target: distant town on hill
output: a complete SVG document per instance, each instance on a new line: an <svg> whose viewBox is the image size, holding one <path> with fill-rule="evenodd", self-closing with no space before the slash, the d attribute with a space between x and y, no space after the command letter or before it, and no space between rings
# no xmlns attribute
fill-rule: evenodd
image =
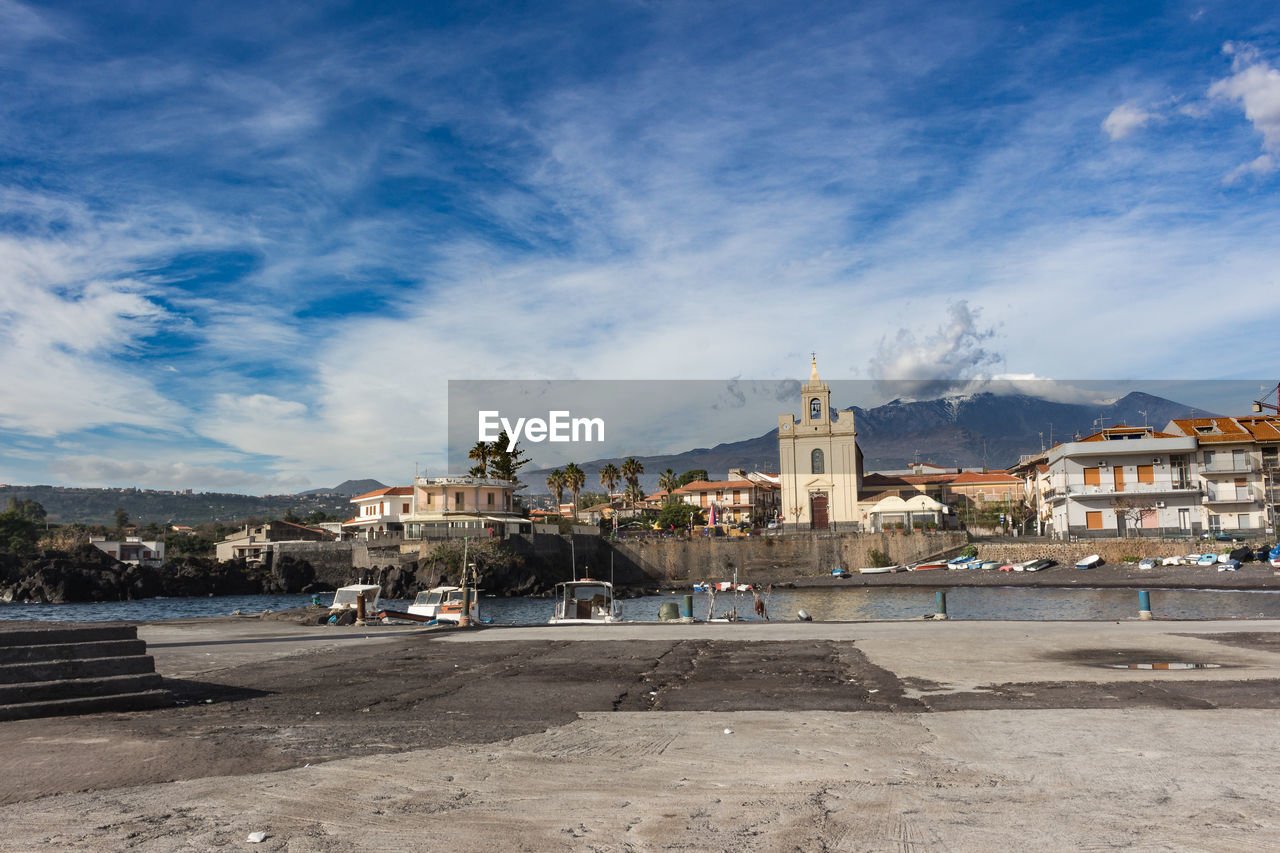
<svg viewBox="0 0 1280 853"><path fill-rule="evenodd" d="M142 526L149 524L194 526L210 522L231 524L252 518L267 519L282 518L289 510L300 519L319 511L334 519L348 519L352 513L351 496L384 487L378 480L348 480L330 490L314 490L305 494L253 496L237 494L128 488L85 488L42 485L28 486L0 485L0 510L13 498L38 501L46 510L48 522L55 524L112 524L118 507L124 509L132 523Z"/></svg>

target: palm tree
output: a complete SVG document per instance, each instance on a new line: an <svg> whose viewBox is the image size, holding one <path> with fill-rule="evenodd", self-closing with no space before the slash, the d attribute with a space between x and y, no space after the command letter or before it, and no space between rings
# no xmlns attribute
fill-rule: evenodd
<svg viewBox="0 0 1280 853"><path fill-rule="evenodd" d="M558 468L552 471L546 478L546 484L555 498L557 514L558 513L566 483L565 472Z"/></svg>
<svg viewBox="0 0 1280 853"><path fill-rule="evenodd" d="M638 486L639 478L644 472L643 464L633 457L628 457L623 463L620 470L623 479L631 486Z"/></svg>
<svg viewBox="0 0 1280 853"><path fill-rule="evenodd" d="M564 485L573 493L573 515L576 520L577 514L577 508L578 496L586 480L585 474L576 464L571 462L563 469Z"/></svg>
<svg viewBox="0 0 1280 853"><path fill-rule="evenodd" d="M679 486L679 477L672 469L668 468L659 475L658 483L659 487L667 492L667 497L671 498L673 493Z"/></svg>
<svg viewBox="0 0 1280 853"><path fill-rule="evenodd" d="M634 507L645 500L646 496L642 487L637 483L628 484L624 492L624 499Z"/></svg>
<svg viewBox="0 0 1280 853"><path fill-rule="evenodd" d="M610 463L602 467L599 473L599 478L601 485L605 487L607 497L612 498L614 488L622 478L620 471L614 464Z"/></svg>
<svg viewBox="0 0 1280 853"><path fill-rule="evenodd" d="M488 463L495 449L491 444L479 440L470 450L468 454L468 458L478 463L469 472L470 476L479 477L488 477Z"/></svg>

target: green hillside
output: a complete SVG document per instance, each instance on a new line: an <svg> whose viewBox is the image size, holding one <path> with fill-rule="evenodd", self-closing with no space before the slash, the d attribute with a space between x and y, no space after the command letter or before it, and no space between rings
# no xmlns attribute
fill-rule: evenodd
<svg viewBox="0 0 1280 853"><path fill-rule="evenodd" d="M123 508L132 522L141 526L154 522L161 525L196 525L207 522L235 523L250 517L267 519L281 518L289 508L299 518L320 510L332 516L351 517L353 508L346 496L330 494L258 496L217 493L180 493L129 488L113 489L72 488L38 485L34 486L0 486L0 509L7 505L10 498L36 500L46 509L48 522L58 524L80 523L111 525L114 521L116 508Z"/></svg>

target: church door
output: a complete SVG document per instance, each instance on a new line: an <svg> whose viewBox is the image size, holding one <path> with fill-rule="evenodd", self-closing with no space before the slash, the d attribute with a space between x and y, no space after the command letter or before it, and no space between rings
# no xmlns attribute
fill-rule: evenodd
<svg viewBox="0 0 1280 853"><path fill-rule="evenodd" d="M811 496L811 529L826 529L828 526L828 495L825 493L816 493Z"/></svg>

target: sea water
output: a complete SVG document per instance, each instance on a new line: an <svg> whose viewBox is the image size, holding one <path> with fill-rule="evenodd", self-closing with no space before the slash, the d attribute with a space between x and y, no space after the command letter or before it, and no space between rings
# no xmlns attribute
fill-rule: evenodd
<svg viewBox="0 0 1280 853"><path fill-rule="evenodd" d="M945 590L951 620L1112 621L1136 618L1138 611L1138 589L994 587L949 587ZM0 604L0 620L92 622L111 621L140 622L280 611L311 605L313 597L307 594L163 598L118 602L59 604ZM806 610L815 621L868 621L913 619L935 613L937 587L854 587L842 589L778 589L762 594L771 620L794 620L799 609ZM1235 619L1280 618L1280 590L1230 590L1150 589L1151 609L1156 619ZM481 596L481 617L495 624L528 625L547 623L555 602L545 598L504 598ZM663 602L682 603L686 592L669 593L622 600L624 621L656 621ZM735 608L741 617L755 620L753 595L721 593L715 599L715 616ZM710 610L706 593L694 593L693 616L705 620ZM410 601L382 599L380 608L405 611ZM333 600L331 592L318 597L325 607Z"/></svg>

